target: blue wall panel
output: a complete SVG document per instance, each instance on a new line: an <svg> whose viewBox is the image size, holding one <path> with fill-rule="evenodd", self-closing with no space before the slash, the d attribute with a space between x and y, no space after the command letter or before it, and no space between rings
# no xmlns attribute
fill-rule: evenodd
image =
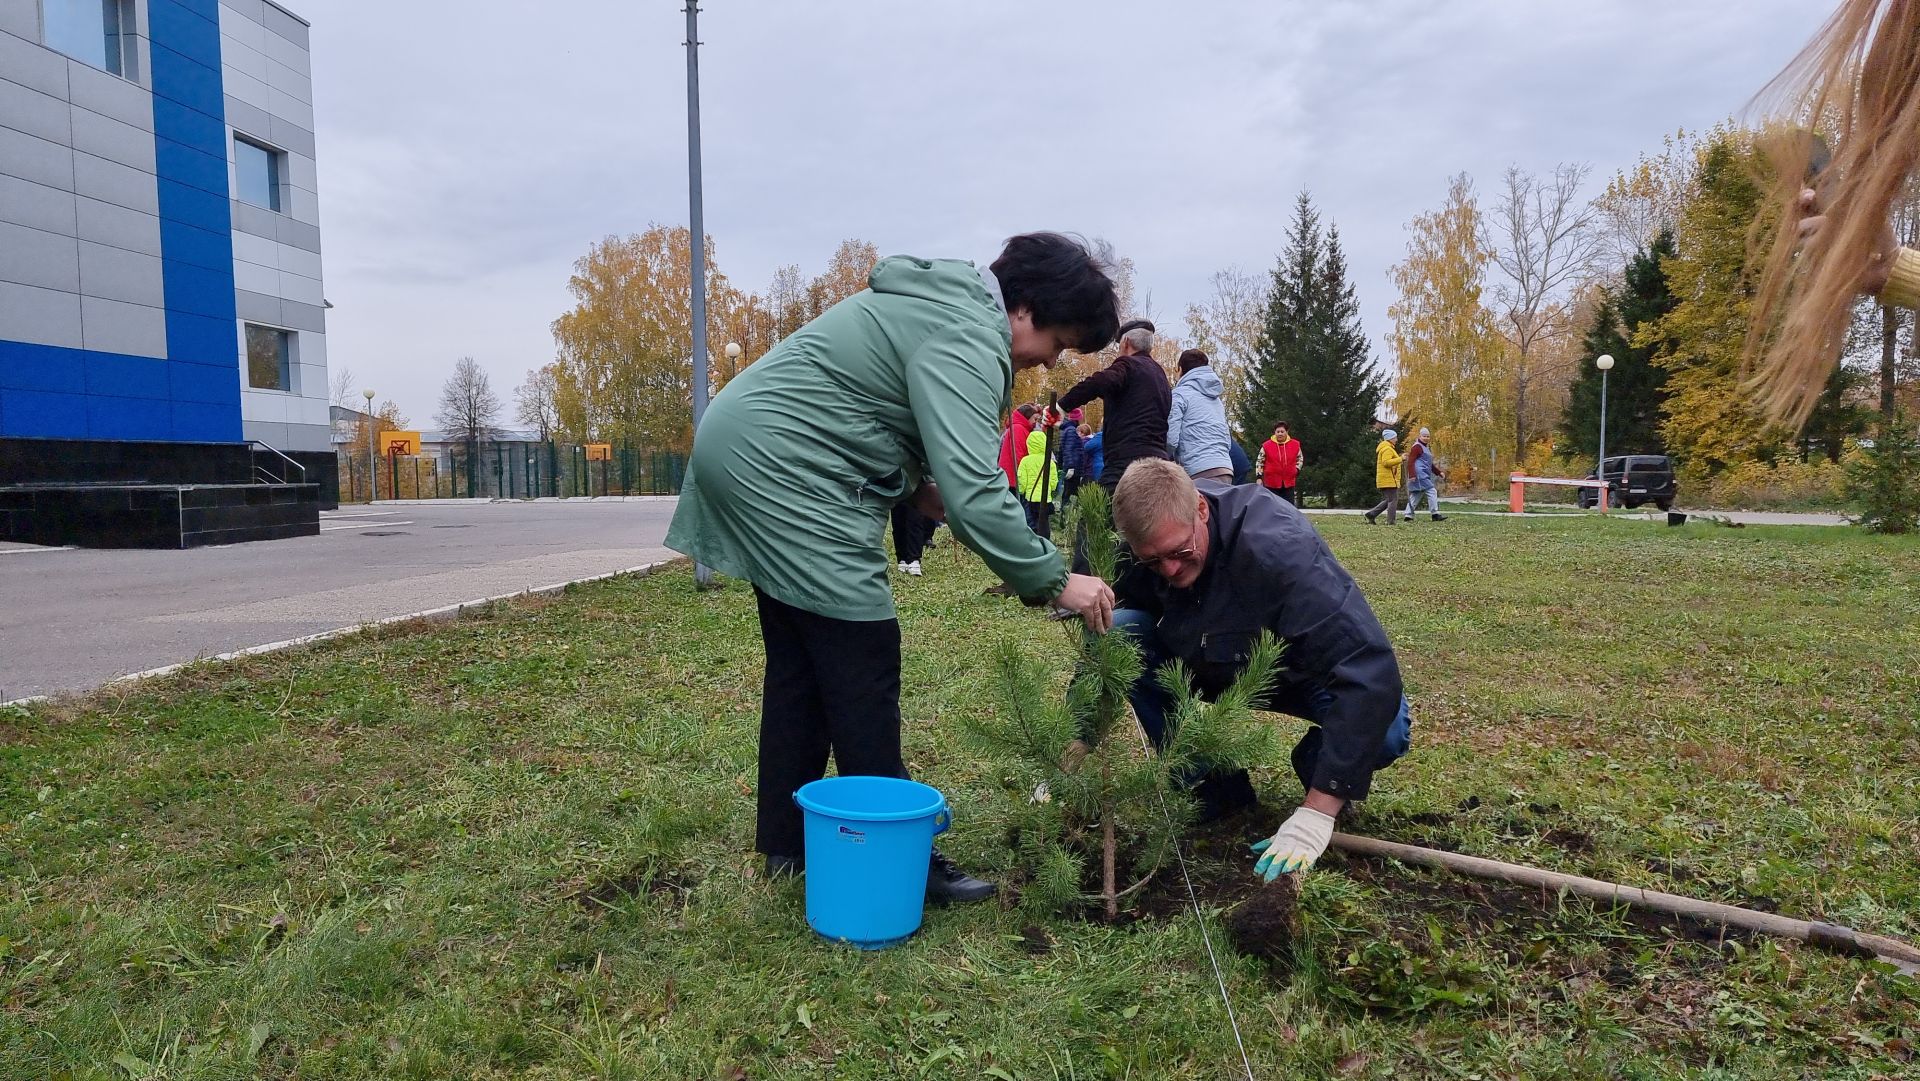
<svg viewBox="0 0 1920 1081"><path fill-rule="evenodd" d="M232 441L235 437L228 433L239 431L241 424L241 416L236 391L231 396L234 400L216 404L176 401L171 403L171 418L172 438L177 440L213 442Z"/></svg>
<svg viewBox="0 0 1920 1081"><path fill-rule="evenodd" d="M172 402L163 398L137 398L90 395L86 398L89 437L103 439L166 440L177 438L172 433Z"/></svg>
<svg viewBox="0 0 1920 1081"><path fill-rule="evenodd" d="M225 123L217 0L150 0L155 131L169 363L170 437L179 440L238 440L242 434Z"/></svg>
<svg viewBox="0 0 1920 1081"><path fill-rule="evenodd" d="M131 398L148 398L164 401L170 398L168 373L169 363L159 359L89 352L84 363L87 394Z"/></svg>
<svg viewBox="0 0 1920 1081"><path fill-rule="evenodd" d="M85 438L87 434L86 396L82 394L50 393L11 390L6 393L5 418L7 435Z"/></svg>
<svg viewBox="0 0 1920 1081"><path fill-rule="evenodd" d="M31 391L78 394L85 392L84 351L0 341L0 391ZM0 427L0 434L12 434L8 428Z"/></svg>
<svg viewBox="0 0 1920 1081"><path fill-rule="evenodd" d="M174 403L229 404L234 402L238 395L239 375L236 364L230 362L224 365L182 364L178 363L168 366L169 396Z"/></svg>

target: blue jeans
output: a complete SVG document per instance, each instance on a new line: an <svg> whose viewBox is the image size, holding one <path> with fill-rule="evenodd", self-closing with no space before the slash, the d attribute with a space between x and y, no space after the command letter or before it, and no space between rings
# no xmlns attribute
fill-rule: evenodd
<svg viewBox="0 0 1920 1081"><path fill-rule="evenodd" d="M1122 608L1114 613L1113 631L1128 635L1140 646L1143 664L1142 675L1129 691L1129 701L1144 731L1158 749L1167 741L1166 714L1171 702L1155 676L1160 666L1170 659L1157 633L1155 620L1149 612ZM1307 699L1307 718L1311 726L1295 747L1291 761L1304 789L1310 788L1323 736L1321 725L1335 702L1330 692L1317 689ZM1386 732L1374 769L1383 769L1406 754L1411 744L1411 718L1409 704L1403 695L1396 716Z"/></svg>

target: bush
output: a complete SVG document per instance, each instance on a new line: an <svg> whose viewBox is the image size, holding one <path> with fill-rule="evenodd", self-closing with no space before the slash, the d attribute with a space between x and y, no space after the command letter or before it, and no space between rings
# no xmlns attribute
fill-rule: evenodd
<svg viewBox="0 0 1920 1081"><path fill-rule="evenodd" d="M1860 510L1855 522L1876 533L1903 534L1920 530L1920 440L1911 421L1903 415L1896 415L1882 430L1872 446L1851 454L1847 469L1847 492Z"/></svg>
<svg viewBox="0 0 1920 1081"><path fill-rule="evenodd" d="M1847 502L1847 473L1844 465L1822 459L1810 462L1787 460L1771 463L1756 460L1738 463L1716 473L1693 463L1680 468L1676 478L1681 499L1690 506L1743 510L1781 510L1843 507Z"/></svg>

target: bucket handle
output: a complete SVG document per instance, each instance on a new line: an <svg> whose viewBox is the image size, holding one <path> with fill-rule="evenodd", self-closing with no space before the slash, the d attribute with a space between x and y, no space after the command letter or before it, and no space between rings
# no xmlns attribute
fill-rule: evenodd
<svg viewBox="0 0 1920 1081"><path fill-rule="evenodd" d="M950 829L952 816L950 807L943 803L934 818L934 835L942 834Z"/></svg>

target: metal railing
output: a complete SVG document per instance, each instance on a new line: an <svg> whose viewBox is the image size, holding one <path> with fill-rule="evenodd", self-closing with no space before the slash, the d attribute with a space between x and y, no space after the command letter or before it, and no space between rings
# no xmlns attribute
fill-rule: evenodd
<svg viewBox="0 0 1920 1081"><path fill-rule="evenodd" d="M256 479L266 483L282 484L293 483L307 483L305 466L269 444L259 439L248 439L249 445L267 450L298 471L299 481L290 479L296 475L290 471L276 476L271 470L260 464L257 453L254 455L253 468Z"/></svg>
<svg viewBox="0 0 1920 1081"><path fill-rule="evenodd" d="M419 455L386 456L377 460L377 484L369 484L367 454L338 449L340 498L344 502L364 502L373 488L380 499L466 499L590 498L607 496L678 495L685 472L685 454L624 446L605 447L566 443L482 442L470 449L443 449Z"/></svg>

